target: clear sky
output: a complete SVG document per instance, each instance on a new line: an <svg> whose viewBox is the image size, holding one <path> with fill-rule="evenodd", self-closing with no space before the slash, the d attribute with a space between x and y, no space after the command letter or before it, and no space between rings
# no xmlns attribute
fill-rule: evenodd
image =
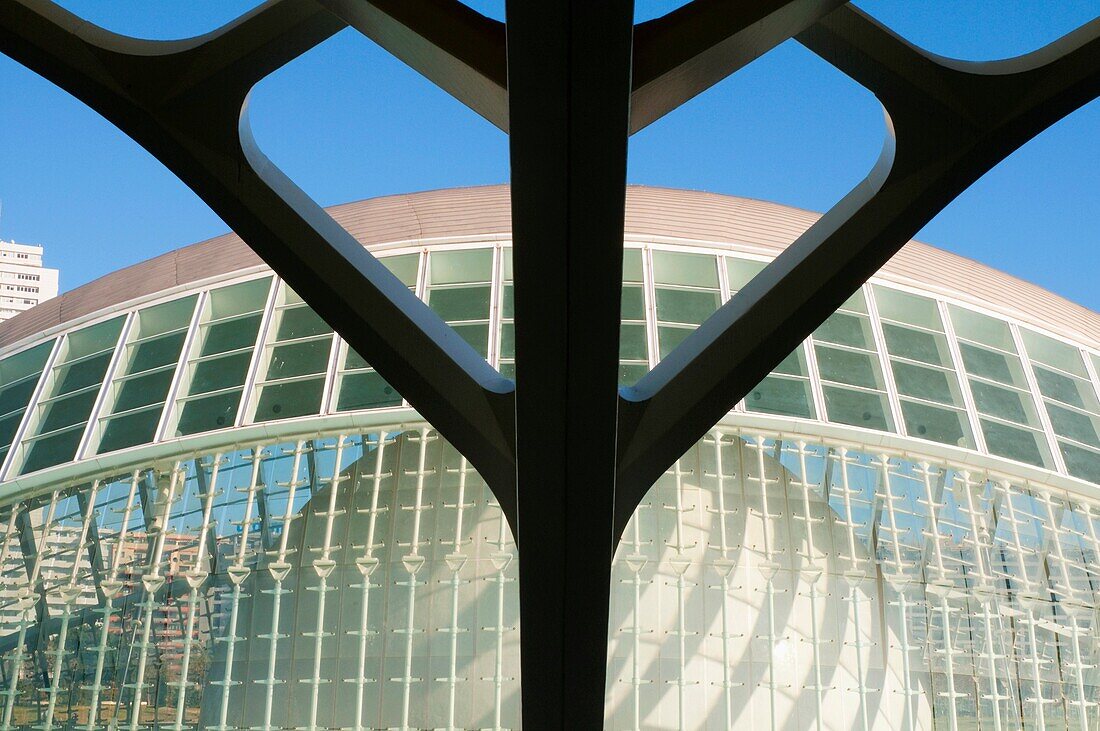
<svg viewBox="0 0 1100 731"><path fill-rule="evenodd" d="M319 202L326 205L391 193L508 181L506 136L352 30L346 30L264 80L253 92L251 117L258 141L271 159ZM0 56L0 238L47 245L47 264L62 269L62 289L70 289L123 266L223 232L227 226L153 158L91 110L4 56ZM794 42L788 42L631 139L629 181L635 183L691 188L766 199L818 211L826 210L864 177L879 153L883 132L882 112L874 97ZM977 183L928 225L917 237L1041 285L1098 311L1100 303L1100 104L1094 102L1041 135ZM1007 57L1035 49L1100 14L1100 0L863 0L859 5L919 45L943 55L976 60ZM210 30L258 3L252 0L62 0L61 5L113 31L153 38L185 37ZM683 3L674 0L638 0L638 18L651 18ZM503 0L479 0L470 4L495 17L502 16Z"/></svg>

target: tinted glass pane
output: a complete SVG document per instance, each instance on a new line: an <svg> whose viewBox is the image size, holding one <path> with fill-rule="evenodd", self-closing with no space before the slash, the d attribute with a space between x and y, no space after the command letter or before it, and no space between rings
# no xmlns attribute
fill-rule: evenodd
<svg viewBox="0 0 1100 731"><path fill-rule="evenodd" d="M404 254L406 255L388 256L380 258L380 262L404 284L408 287L415 287L417 276L417 272L419 265L419 254Z"/></svg>
<svg viewBox="0 0 1100 731"><path fill-rule="evenodd" d="M1024 404L1023 397L1020 393L982 382L972 381L971 386L977 409L981 413L1022 424L1029 423L1028 414Z"/></svg>
<svg viewBox="0 0 1100 731"><path fill-rule="evenodd" d="M484 358L487 357L488 347L488 336L489 328L488 324L471 324L467 325L455 325L451 327Z"/></svg>
<svg viewBox="0 0 1100 731"><path fill-rule="evenodd" d="M1087 415L1048 403L1048 411L1053 429L1056 434L1100 449L1100 444L1094 419Z"/></svg>
<svg viewBox="0 0 1100 731"><path fill-rule="evenodd" d="M4 418L0 419L0 459L2 459L2 455L6 454L9 448L22 419L23 409Z"/></svg>
<svg viewBox="0 0 1100 731"><path fill-rule="evenodd" d="M27 456L22 469L22 473L28 473L43 469L72 460L84 432L80 427L64 432L46 437L31 443L28 448Z"/></svg>
<svg viewBox="0 0 1100 731"><path fill-rule="evenodd" d="M114 418L107 422L99 447L98 452L104 453L152 441L161 412L160 407L136 413Z"/></svg>
<svg viewBox="0 0 1100 731"><path fill-rule="evenodd" d="M265 377L266 381L324 372L327 367L331 346L330 338L275 346L271 349L271 360Z"/></svg>
<svg viewBox="0 0 1100 731"><path fill-rule="evenodd" d="M720 304L720 298L717 292L686 290L656 289L656 298L657 316L660 321L684 323L700 324L716 310Z"/></svg>
<svg viewBox="0 0 1100 731"><path fill-rule="evenodd" d="M746 396L745 406L750 411L808 418L812 418L813 414L810 386L808 381L768 376Z"/></svg>
<svg viewBox="0 0 1100 731"><path fill-rule="evenodd" d="M639 283L643 281L642 276L642 251L638 249L625 249L623 253L623 282L632 282Z"/></svg>
<svg viewBox="0 0 1100 731"><path fill-rule="evenodd" d="M502 286L502 317L507 319L514 318L514 286L511 284L506 284Z"/></svg>
<svg viewBox="0 0 1100 731"><path fill-rule="evenodd" d="M490 299L490 286L480 286L432 290L429 294L429 306L444 320L450 322L456 321L486 319L489 315Z"/></svg>
<svg viewBox="0 0 1100 731"><path fill-rule="evenodd" d="M816 350L821 378L826 380L869 388L881 388L877 365L874 361L872 356L866 353L848 351L821 346L817 346Z"/></svg>
<svg viewBox="0 0 1100 731"><path fill-rule="evenodd" d="M0 414L6 414L16 411L22 413L29 401L38 382L38 377L25 378L18 382L0 390Z"/></svg>
<svg viewBox="0 0 1100 731"><path fill-rule="evenodd" d="M1007 323L963 308L949 305L951 318L958 336L970 340L1013 353L1017 352Z"/></svg>
<svg viewBox="0 0 1100 731"><path fill-rule="evenodd" d="M637 364L620 364L619 373L619 381L620 385L630 386L634 384L648 372L648 366Z"/></svg>
<svg viewBox="0 0 1100 731"><path fill-rule="evenodd" d="M789 355L775 368L773 372L783 374L803 376L807 376L804 358L803 346L799 346L799 348Z"/></svg>
<svg viewBox="0 0 1100 731"><path fill-rule="evenodd" d="M1043 396L1071 405L1081 408L1095 408L1095 400L1090 397L1087 406L1084 398L1092 396L1086 389L1091 389L1091 385L1074 379L1065 375L1036 366L1035 373L1039 388Z"/></svg>
<svg viewBox="0 0 1100 731"><path fill-rule="evenodd" d="M431 254L429 259L430 275L430 284L435 285L471 282L485 282L490 281L492 257L492 249L480 249L469 251L436 252Z"/></svg>
<svg viewBox="0 0 1100 731"><path fill-rule="evenodd" d="M361 373L349 374L342 379L336 411L346 411L394 406L398 406L402 403L399 394L374 371Z"/></svg>
<svg viewBox="0 0 1100 731"><path fill-rule="evenodd" d="M346 351L344 366L343 367L347 370L353 370L370 367L365 359L353 349L348 347Z"/></svg>
<svg viewBox="0 0 1100 731"><path fill-rule="evenodd" d="M267 299L271 283L270 276L218 289L211 292L206 320L216 320L257 311L263 308Z"/></svg>
<svg viewBox="0 0 1100 731"><path fill-rule="evenodd" d="M843 313L834 313L812 334L816 340L869 349L873 349L871 334L865 318Z"/></svg>
<svg viewBox="0 0 1100 731"><path fill-rule="evenodd" d="M945 339L941 336L888 323L884 323L883 328L887 349L891 355L912 360L943 366L950 367L951 363Z"/></svg>
<svg viewBox="0 0 1100 731"><path fill-rule="evenodd" d="M218 358L194 363L189 390L192 395L209 392L241 385L247 374L247 369L251 360L251 352L244 352Z"/></svg>
<svg viewBox="0 0 1100 731"><path fill-rule="evenodd" d="M718 281L715 256L710 255L653 251L654 283L718 288Z"/></svg>
<svg viewBox="0 0 1100 731"><path fill-rule="evenodd" d="M302 381L262 386L256 410L255 421L263 421L315 414L319 412L324 381L323 377Z"/></svg>
<svg viewBox="0 0 1100 731"><path fill-rule="evenodd" d="M332 332L331 328L311 309L307 307L297 307L283 310L277 315L279 323L276 334L276 339L282 341L330 333Z"/></svg>
<svg viewBox="0 0 1100 731"><path fill-rule="evenodd" d="M1028 356L1032 360L1086 379L1089 375L1085 369L1081 353L1077 348L1065 343L1021 327L1020 331Z"/></svg>
<svg viewBox="0 0 1100 731"><path fill-rule="evenodd" d="M658 337L660 348L660 355L663 360L675 347L693 332L693 328L681 328L670 326L662 326L658 328Z"/></svg>
<svg viewBox="0 0 1100 731"><path fill-rule="evenodd" d="M942 331L938 308L934 300L924 297L877 285L872 287L879 313L882 318L919 326L938 331Z"/></svg>
<svg viewBox="0 0 1100 731"><path fill-rule="evenodd" d="M187 435L232 426L235 421L241 396L240 390L196 399L183 404L177 430L177 435Z"/></svg>
<svg viewBox="0 0 1100 731"><path fill-rule="evenodd" d="M728 280L731 293L735 293L741 289L761 271L765 268L767 262L754 261L732 258L726 258Z"/></svg>
<svg viewBox="0 0 1100 731"><path fill-rule="evenodd" d="M644 293L642 287L636 286L624 286L622 293L621 308L621 319L626 320L645 320L645 314Z"/></svg>
<svg viewBox="0 0 1100 731"><path fill-rule="evenodd" d="M126 372L132 374L176 363L179 357L186 334L185 332L179 332L163 336L136 344L130 350L130 361L127 365Z"/></svg>
<svg viewBox="0 0 1100 731"><path fill-rule="evenodd" d="M982 420L981 424L988 449L992 454L1039 466L1045 466L1044 454L1045 450L1040 448L1038 441L1043 436L1027 430L993 422Z"/></svg>
<svg viewBox="0 0 1100 731"><path fill-rule="evenodd" d="M45 433L69 426L82 423L87 419L97 397L97 391L87 391L51 402L43 408L41 420L35 434Z"/></svg>
<svg viewBox="0 0 1100 731"><path fill-rule="evenodd" d="M106 350L112 350L116 345L124 320L123 316L71 333L66 336L61 362L69 362L96 353Z"/></svg>
<svg viewBox="0 0 1100 731"><path fill-rule="evenodd" d="M623 324L621 328L620 343L620 360L639 360L648 361L646 330L645 325Z"/></svg>
<svg viewBox="0 0 1100 731"><path fill-rule="evenodd" d="M984 349L965 343L960 343L960 349L967 372L973 375L1012 385L1017 385L1020 379L1018 371L1017 359L1013 357L1011 362L1005 354Z"/></svg>
<svg viewBox="0 0 1100 731"><path fill-rule="evenodd" d="M830 386L823 387L827 413L830 421L873 429L889 430L888 412L884 395L856 391Z"/></svg>
<svg viewBox="0 0 1100 731"><path fill-rule="evenodd" d="M203 357L229 351L252 347L255 343L261 319L261 315L257 313L234 320L212 324L204 328L202 344L199 355Z"/></svg>
<svg viewBox="0 0 1100 731"><path fill-rule="evenodd" d="M906 401L902 401L901 407L906 426L906 430L909 435L951 445L969 448L973 446L970 438L965 414L952 410Z"/></svg>
<svg viewBox="0 0 1100 731"><path fill-rule="evenodd" d="M170 386L174 374L173 370L163 370L150 374L131 378L118 386L118 392L112 413L116 413L155 403L162 403Z"/></svg>
<svg viewBox="0 0 1100 731"><path fill-rule="evenodd" d="M1084 449L1070 444L1060 443L1060 450L1064 458L1067 470L1073 476L1086 480L1095 484L1100 484L1100 453Z"/></svg>
<svg viewBox="0 0 1100 731"><path fill-rule="evenodd" d="M892 368L899 393L905 395L947 404L957 404L952 389L954 374L939 370L898 362L892 362Z"/></svg>
<svg viewBox="0 0 1100 731"><path fill-rule="evenodd" d="M101 354L55 369L55 384L51 395L61 395L101 384L106 370L110 363L112 352L108 351Z"/></svg>
<svg viewBox="0 0 1100 731"><path fill-rule="evenodd" d="M515 357L515 327L513 323L503 323L501 327L500 357L504 358L511 359Z"/></svg>

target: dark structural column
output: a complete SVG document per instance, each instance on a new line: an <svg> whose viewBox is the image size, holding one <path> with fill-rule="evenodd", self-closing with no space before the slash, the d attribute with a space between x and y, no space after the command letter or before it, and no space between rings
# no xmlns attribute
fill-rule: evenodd
<svg viewBox="0 0 1100 731"><path fill-rule="evenodd" d="M510 0L506 7L516 323L516 423L523 719L524 729L598 729L603 727L610 569L615 542L613 527L618 354L627 139L629 118L633 0L540 2Z"/></svg>

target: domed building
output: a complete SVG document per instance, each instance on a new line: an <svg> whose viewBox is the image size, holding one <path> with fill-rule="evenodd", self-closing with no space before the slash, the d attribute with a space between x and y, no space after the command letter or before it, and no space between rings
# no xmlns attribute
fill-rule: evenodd
<svg viewBox="0 0 1100 731"><path fill-rule="evenodd" d="M225 235L118 271L0 324L0 708L3 728L514 729L520 725L518 554L500 507L478 474L235 235ZM652 487L621 538L612 573L606 712L607 729L1088 729L1100 726L1100 379L1100 316L1034 286L935 248L911 241ZM632 186L627 192L620 381L627 389L818 218L815 214L756 200ZM514 370L509 189L488 187L394 196L333 207L329 213L506 377Z"/></svg>

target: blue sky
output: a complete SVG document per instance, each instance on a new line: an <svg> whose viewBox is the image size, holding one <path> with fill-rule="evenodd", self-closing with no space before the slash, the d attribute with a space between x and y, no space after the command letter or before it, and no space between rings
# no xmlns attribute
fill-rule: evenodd
<svg viewBox="0 0 1100 731"><path fill-rule="evenodd" d="M263 81L253 92L251 117L259 145L301 187L325 205L390 193L508 181L506 136L352 30L343 32ZM62 268L62 289L70 289L116 269L224 231L227 226L153 158L92 111L6 57L0 56L0 237L47 245L47 263ZM793 42L788 42L631 139L629 181L635 183L691 188L766 199L819 211L828 209L865 175L879 153L883 132L882 112L873 96ZM1095 310L1100 310L1100 141L1100 104L1093 103L1042 134L973 186L926 227L917 237L1039 284ZM859 5L919 45L940 54L975 60L1013 56L1039 47L1100 14L1097 0L966 0L866 0ZM257 3L245 0L65 0L61 4L110 30L153 38L185 37L210 30ZM666 0L638 0L639 18L653 17L683 3ZM504 0L479 0L474 7L500 17Z"/></svg>

